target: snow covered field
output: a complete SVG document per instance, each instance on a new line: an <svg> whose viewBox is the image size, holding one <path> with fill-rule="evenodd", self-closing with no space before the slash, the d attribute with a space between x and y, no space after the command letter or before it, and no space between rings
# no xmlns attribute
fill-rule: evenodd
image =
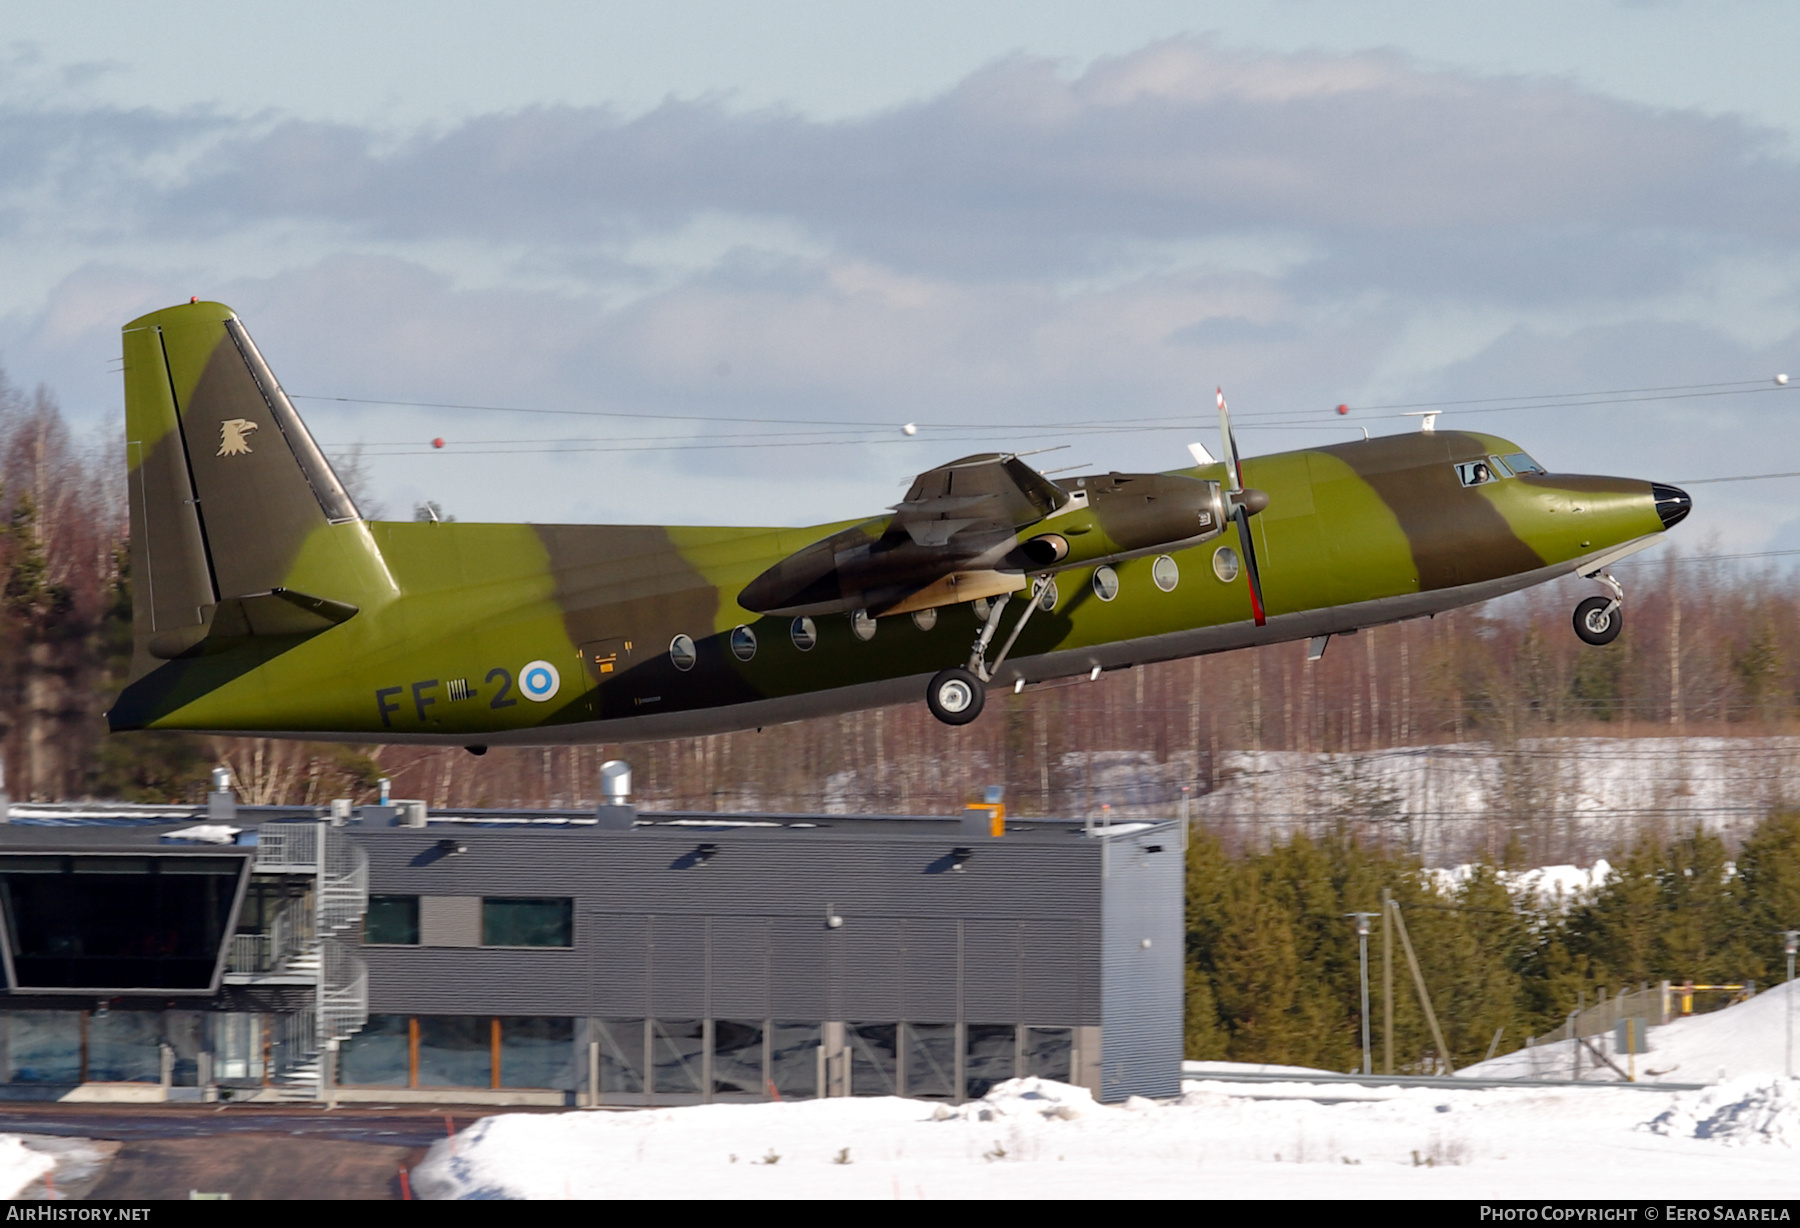
<svg viewBox="0 0 1800 1228"><path fill-rule="evenodd" d="M1651 1036L1657 1069L1674 1063L1688 1082L1726 1070L1729 1083L1690 1093L1615 1088L1455 1090L1294 1083L1244 1084L1193 1078L1178 1099L1099 1106L1081 1089L1031 1078L1003 1084L983 1100L959 1106L887 1098L490 1117L437 1146L412 1177L424 1197L603 1198L1106 1198L1201 1197L1790 1198L1800 1186L1800 1080L1781 1078L1784 990L1733 1008L1658 1029ZM1501 1073L1503 1057L1475 1072Z"/></svg>

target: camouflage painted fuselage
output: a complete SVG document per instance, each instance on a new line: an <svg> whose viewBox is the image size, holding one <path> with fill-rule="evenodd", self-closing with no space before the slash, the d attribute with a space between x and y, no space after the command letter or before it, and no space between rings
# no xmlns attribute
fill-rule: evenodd
<svg viewBox="0 0 1800 1228"><path fill-rule="evenodd" d="M109 715L113 729L181 729L349 740L487 745L629 740L710 733L922 698L930 675L965 661L981 625L969 603L946 605L933 618L881 617L864 639L844 614L815 618L809 648L789 617L756 616L738 605L738 594L771 566L854 522L801 529L364 522L354 510L228 307L205 302L162 310L126 326L125 355L137 648L132 680ZM1116 563L1117 595L1103 601L1089 565L1055 572L1055 603L1040 606L993 682L998 686L1357 629L1477 602L1564 575L1665 529L1648 480L1525 474L1465 487L1455 466L1521 451L1493 435L1443 431L1407 434L1245 460L1244 483L1268 493L1268 507L1250 521L1267 604L1267 625L1254 625L1243 570L1213 565L1220 549L1240 549L1236 527L1201 545L1172 552L1176 583L1151 555ZM1183 473L1219 480L1219 466Z"/></svg>

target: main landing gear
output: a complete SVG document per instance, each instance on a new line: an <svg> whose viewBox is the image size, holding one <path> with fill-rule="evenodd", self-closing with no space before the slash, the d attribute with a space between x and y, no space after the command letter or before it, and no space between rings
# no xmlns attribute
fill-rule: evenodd
<svg viewBox="0 0 1800 1228"><path fill-rule="evenodd" d="M968 724L979 716L984 706L986 686L1013 647L1031 616L1039 607L1048 578L1040 576L1033 579L1026 605L991 665L986 661L986 653L999 627L1009 594L989 600L985 619L966 666L947 668L935 674L927 687L927 705L934 717L947 724L957 726Z"/></svg>
<svg viewBox="0 0 1800 1228"><path fill-rule="evenodd" d="M967 724L973 721L980 715L985 703L985 684L972 672L959 666L940 671L931 681L927 693L927 704L933 716L944 723L955 726Z"/></svg>
<svg viewBox="0 0 1800 1228"><path fill-rule="evenodd" d="M1612 597L1593 596L1583 600L1576 607L1573 618L1574 628L1578 637L1588 644L1598 646L1609 644L1616 640L1622 628L1622 611L1623 589L1609 573L1601 573L1595 577L1612 591Z"/></svg>

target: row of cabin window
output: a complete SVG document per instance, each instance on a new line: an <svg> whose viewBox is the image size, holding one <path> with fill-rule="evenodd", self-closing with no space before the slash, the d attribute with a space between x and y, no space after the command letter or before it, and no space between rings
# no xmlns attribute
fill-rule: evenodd
<svg viewBox="0 0 1800 1228"><path fill-rule="evenodd" d="M481 899L480 946L489 947L570 948L573 944L573 902L571 898L485 898ZM363 942L368 945L419 945L421 941L419 895L371 895L365 917Z"/></svg>
<svg viewBox="0 0 1800 1228"><path fill-rule="evenodd" d="M676 668L684 672L693 669L699 659L698 647L692 636L681 634L674 637L669 646L669 658ZM750 662L758 651L758 636L749 625L738 625L727 637L731 652L739 661ZM1174 591L1180 579L1179 565L1170 555L1157 556L1152 566L1151 576L1156 587L1165 593ZM790 639L800 652L810 652L818 643L817 625L811 617L795 617L790 624ZM1104 565L1093 571L1092 586L1101 600L1111 602L1120 592L1120 580L1114 568ZM851 629L858 640L870 641L876 633L877 620L860 608L850 613ZM1059 593L1055 580L1050 579L1035 598L1044 612L1052 611L1058 603ZM930 608L913 612L912 621L923 631L930 631L937 623L938 609ZM1237 574L1235 553L1225 548L1224 553L1229 559L1230 574L1216 561L1214 567L1223 582L1230 583ZM977 620L986 620L988 603L983 599L975 603Z"/></svg>

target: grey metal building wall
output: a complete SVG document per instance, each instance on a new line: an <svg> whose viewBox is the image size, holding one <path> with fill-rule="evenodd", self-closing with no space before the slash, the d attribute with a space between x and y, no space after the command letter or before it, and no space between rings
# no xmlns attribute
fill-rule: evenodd
<svg viewBox="0 0 1800 1228"><path fill-rule="evenodd" d="M463 854L440 853L445 828L351 830L369 854L371 892L428 896L573 897L575 946L568 950L365 947L373 1012L624 1017L879 1020L1100 1025L1101 843L1064 830L972 842L947 826L942 834L686 828L456 830ZM952 848L973 852L961 871L953 870ZM705 861L694 856L701 843L718 847Z"/></svg>
<svg viewBox="0 0 1800 1228"><path fill-rule="evenodd" d="M1128 1095L1178 1096L1183 1035L1185 841L1181 824L1161 824L1150 829L1106 841L1103 872L1103 944L1102 1100L1116 1100Z"/></svg>

